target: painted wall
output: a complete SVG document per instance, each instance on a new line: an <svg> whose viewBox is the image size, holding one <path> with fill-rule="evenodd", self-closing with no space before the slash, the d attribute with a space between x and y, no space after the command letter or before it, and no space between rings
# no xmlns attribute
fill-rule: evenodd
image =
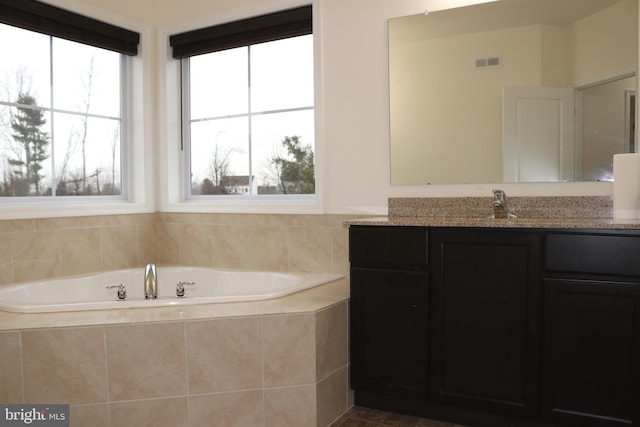
<svg viewBox="0 0 640 427"><path fill-rule="evenodd" d="M636 0L626 0L578 22L574 25L573 36L575 43L574 51L573 80L576 84L588 83L601 78L611 70L631 70L637 62L637 52L632 48L636 45L632 43L622 44L618 40L632 40L639 37L628 30L632 25L638 14L638 6ZM594 50L599 55L593 55Z"/></svg>
<svg viewBox="0 0 640 427"><path fill-rule="evenodd" d="M463 34L435 39L425 39L410 43L403 39L390 39L390 61L392 65L391 96L391 119L394 124L391 129L392 177L394 183L433 183L498 182L502 180L502 86L539 86L541 81L541 26L526 26L478 33ZM477 69L473 66L475 58L498 54L503 62L501 67ZM422 150L418 150L417 141L421 141Z"/></svg>
<svg viewBox="0 0 640 427"><path fill-rule="evenodd" d="M326 213L362 213L385 214L387 210L387 198L405 196L451 196L490 195L493 185L391 186L389 168L389 115L387 22L389 18L422 12L425 8L425 0L315 0L316 12L320 14L320 36L322 63L321 73L324 123L321 130L324 142L324 167L321 171L324 187L324 209ZM149 30L149 34L156 35L160 27L173 26L190 29L303 3L299 0L183 0L179 1L159 0L47 0L63 7L67 5L98 17L123 22L132 20L144 24ZM571 184L512 184L501 187L511 195L609 195L612 189L609 183L575 183ZM159 111L164 108L162 93L153 93L153 103ZM158 64L152 78L158 78L157 70L165 64ZM154 117L163 116L157 112Z"/></svg>

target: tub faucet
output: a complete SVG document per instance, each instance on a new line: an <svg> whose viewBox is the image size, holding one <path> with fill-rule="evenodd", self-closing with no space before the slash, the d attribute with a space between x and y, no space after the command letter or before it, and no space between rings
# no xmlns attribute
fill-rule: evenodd
<svg viewBox="0 0 640 427"><path fill-rule="evenodd" d="M146 265L144 279L144 291L145 299L157 299L157 277L156 268L155 264L150 263Z"/></svg>
<svg viewBox="0 0 640 427"><path fill-rule="evenodd" d="M508 210L506 193L502 190L496 189L493 192L493 218L509 218L510 216Z"/></svg>

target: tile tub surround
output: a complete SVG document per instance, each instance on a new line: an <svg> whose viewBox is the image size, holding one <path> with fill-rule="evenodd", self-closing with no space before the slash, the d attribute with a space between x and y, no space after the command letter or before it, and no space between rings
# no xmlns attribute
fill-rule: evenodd
<svg viewBox="0 0 640 427"><path fill-rule="evenodd" d="M254 270L326 272L348 274L348 234L343 225L344 221L359 217L352 215L302 215L149 213L134 215L113 215L40 219L8 220L0 221L0 285L127 268L142 267L148 262L154 262L158 265L175 265L249 269Z"/></svg>
<svg viewBox="0 0 640 427"><path fill-rule="evenodd" d="M183 309L142 309L114 310L106 313L82 312L39 314L0 313L0 358L0 401L4 403L71 403L71 426L116 426L162 425L181 426L241 425L262 426L328 426L349 409L348 370L348 279L335 282L282 298L254 303L236 303L195 306Z"/></svg>

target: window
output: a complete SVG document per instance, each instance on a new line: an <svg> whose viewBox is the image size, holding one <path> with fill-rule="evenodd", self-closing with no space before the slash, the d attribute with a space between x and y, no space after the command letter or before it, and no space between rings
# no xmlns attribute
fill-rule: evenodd
<svg viewBox="0 0 640 427"><path fill-rule="evenodd" d="M126 174L127 118L126 97L128 57L137 53L138 34L32 0L1 0L0 5L0 41L3 51L3 60L0 66L0 163L0 196L7 198L13 197L56 198L68 196L101 196L126 197L127 186L123 178Z"/></svg>
<svg viewBox="0 0 640 427"><path fill-rule="evenodd" d="M215 196L239 196L259 198L276 195L315 195L314 129L314 70L313 37L311 33L311 5L232 23L176 35L170 38L175 58L181 59L182 69L183 148L184 152L185 196L192 199Z"/></svg>

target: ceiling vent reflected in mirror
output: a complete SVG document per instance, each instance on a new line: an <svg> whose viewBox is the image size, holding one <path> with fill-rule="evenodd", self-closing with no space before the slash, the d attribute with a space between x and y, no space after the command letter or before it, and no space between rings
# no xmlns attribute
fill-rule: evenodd
<svg viewBox="0 0 640 427"><path fill-rule="evenodd" d="M475 59L475 68L481 68L500 67L501 65L501 58L498 54L498 56L494 56L478 58Z"/></svg>

